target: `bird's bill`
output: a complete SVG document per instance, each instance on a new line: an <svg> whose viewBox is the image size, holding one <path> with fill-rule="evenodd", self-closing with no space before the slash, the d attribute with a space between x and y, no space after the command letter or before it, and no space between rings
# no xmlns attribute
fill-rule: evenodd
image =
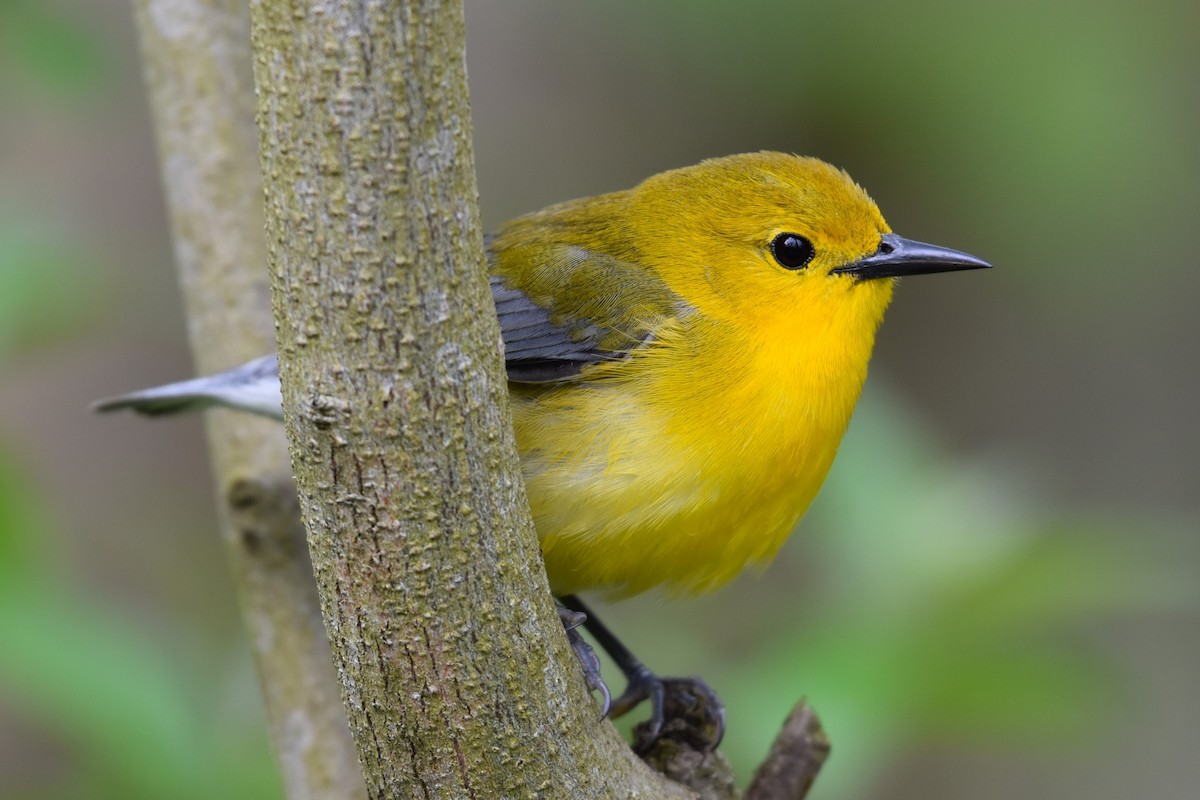
<svg viewBox="0 0 1200 800"><path fill-rule="evenodd" d="M876 253L849 265L833 269L833 274L847 274L855 276L859 280L870 280L882 278L965 270L990 268L991 264L975 257L955 250L910 240L889 233L881 236L881 243Z"/></svg>

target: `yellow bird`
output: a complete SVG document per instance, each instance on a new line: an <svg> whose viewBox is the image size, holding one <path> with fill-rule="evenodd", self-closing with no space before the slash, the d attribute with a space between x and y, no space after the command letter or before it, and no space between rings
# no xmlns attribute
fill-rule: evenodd
<svg viewBox="0 0 1200 800"><path fill-rule="evenodd" d="M509 222L487 240L493 294L503 336L517 446L551 585L560 597L594 588L627 595L656 587L685 592L708 591L774 554L815 497L834 459L866 377L874 340L898 276L989 267L988 263L960 252L904 239L892 233L872 199L843 172L817 159L765 152L715 159L653 176L633 189L559 204ZM271 355L228 373L124 396L97 404L103 410L128 407L150 414L221 404L281 418L277 364ZM636 686L616 704L619 712L651 693L661 714L661 688ZM633 682L655 680L631 657L620 665Z"/></svg>

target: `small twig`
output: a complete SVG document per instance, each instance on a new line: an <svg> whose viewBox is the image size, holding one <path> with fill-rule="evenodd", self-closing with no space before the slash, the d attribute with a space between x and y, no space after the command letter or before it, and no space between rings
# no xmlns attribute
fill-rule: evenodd
<svg viewBox="0 0 1200 800"><path fill-rule="evenodd" d="M802 699L793 709L775 740L766 759L759 767L745 795L743 800L804 800L818 773L830 752L830 744L817 716Z"/></svg>

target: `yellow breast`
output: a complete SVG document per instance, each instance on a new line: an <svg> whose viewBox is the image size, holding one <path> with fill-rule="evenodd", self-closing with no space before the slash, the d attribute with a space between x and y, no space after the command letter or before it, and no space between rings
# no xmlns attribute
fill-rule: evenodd
<svg viewBox="0 0 1200 800"><path fill-rule="evenodd" d="M514 423L531 505L553 590L560 595L594 587L630 595L662 584L675 591L706 591L732 578L749 564L772 557L812 501L830 467L860 391L884 301L859 308L854 303L822 304L828 311L812 309L734 327L694 314L659 332L653 345L624 360L593 368L584 381L547 389L514 389Z"/></svg>

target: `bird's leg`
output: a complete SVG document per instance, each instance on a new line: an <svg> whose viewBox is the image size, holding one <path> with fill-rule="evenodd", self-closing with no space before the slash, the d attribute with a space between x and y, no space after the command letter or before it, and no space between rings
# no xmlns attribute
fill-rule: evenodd
<svg viewBox="0 0 1200 800"><path fill-rule="evenodd" d="M586 613L571 610L556 604L558 614L566 632L570 646L583 670L587 687L591 691L600 691L603 697L601 719L609 713L611 706L611 694L602 677L599 658L577 629L588 620Z"/></svg>
<svg viewBox="0 0 1200 800"><path fill-rule="evenodd" d="M660 678L634 656L631 652L575 594L560 598L566 609L584 615L582 624L622 671L627 680L626 690L608 707L607 717L615 718L623 715L645 700L651 700L651 715L644 730L639 731L639 752L649 747L663 734L669 710L672 718L683 717L692 739L701 738L704 749L714 749L719 743L724 733L724 705L714 691L700 677L680 678Z"/></svg>

